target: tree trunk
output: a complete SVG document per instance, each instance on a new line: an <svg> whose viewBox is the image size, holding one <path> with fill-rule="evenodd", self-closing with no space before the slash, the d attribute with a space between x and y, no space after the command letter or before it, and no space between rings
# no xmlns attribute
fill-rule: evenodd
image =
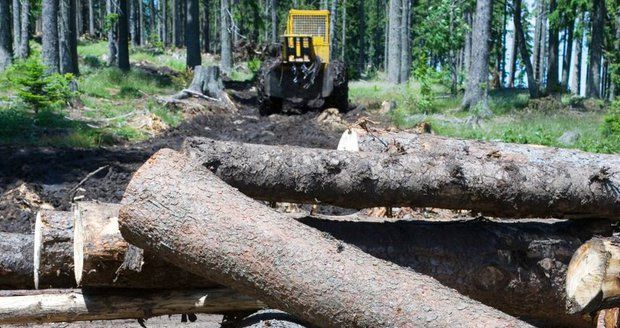
<svg viewBox="0 0 620 328"><path fill-rule="evenodd" d="M21 17L20 23L21 25L20 30L21 34L20 39L20 45L16 50L16 54L17 58L23 59L27 58L30 54L30 44L29 46L30 38L30 1L23 0L25 1L21 1L21 7L20 11Z"/></svg>
<svg viewBox="0 0 620 328"><path fill-rule="evenodd" d="M79 71L77 59L77 29L75 17L76 11L76 0L60 0L59 5L60 9L59 16L59 30L58 34L59 38L60 73L64 74L71 73L75 75L79 75Z"/></svg>
<svg viewBox="0 0 620 328"><path fill-rule="evenodd" d="M465 20L468 27L470 27L466 33L465 37L464 54L464 63L463 65L465 74L469 74L470 69L472 52L472 32L471 28L473 25L472 15L468 10L465 14Z"/></svg>
<svg viewBox="0 0 620 328"><path fill-rule="evenodd" d="M558 83L559 75L559 32L558 28L559 22L550 21L549 26L548 56L547 79L546 91L549 94L559 93L560 87ZM552 16L557 6L557 0L550 0L549 12Z"/></svg>
<svg viewBox="0 0 620 328"><path fill-rule="evenodd" d="M515 26L515 31L513 35L511 46L511 55L510 60L508 65L510 70L508 80L508 87L510 88L514 88L515 86L515 80L517 67L516 62L517 64L517 58L519 49L518 48L518 42L516 28Z"/></svg>
<svg viewBox="0 0 620 328"><path fill-rule="evenodd" d="M119 0L119 10L118 33L118 67L123 71L130 71L129 44L129 0Z"/></svg>
<svg viewBox="0 0 620 328"><path fill-rule="evenodd" d="M569 265L566 278L567 308L570 313L589 313L604 309L620 307L620 287L617 282L620 271L620 239L615 236L606 238L595 237L580 247L574 254Z"/></svg>
<svg viewBox="0 0 620 328"><path fill-rule="evenodd" d="M186 26L186 37L185 39L187 52L186 63L187 68L192 69L197 66L201 65L200 31L199 12L199 5L198 0L188 0L187 3Z"/></svg>
<svg viewBox="0 0 620 328"><path fill-rule="evenodd" d="M0 72L4 71L9 66L11 65L13 54L12 42L11 29L11 3L7 0L5 0L0 2Z"/></svg>
<svg viewBox="0 0 620 328"><path fill-rule="evenodd" d="M490 216L503 217L594 217L614 219L620 215L620 198L612 189L620 183L620 177L612 174L620 169L620 160L617 156L592 154L578 151L497 143L488 143L433 137L427 139L430 143L416 151L405 150L405 154L375 153L355 153L285 146L269 146L216 141L203 138L192 138L185 140L184 149L195 156L220 177L249 196L264 200L314 204L318 202L352 208L365 208L384 206L434 207L452 209L467 209Z"/></svg>
<svg viewBox="0 0 620 328"><path fill-rule="evenodd" d="M592 0L591 25L592 25L591 36L589 60L589 70L587 82L587 97L601 98L602 94L601 89L601 71L604 36L604 29L606 13L605 0Z"/></svg>
<svg viewBox="0 0 620 328"><path fill-rule="evenodd" d="M210 1L208 0L203 0L204 13L203 20L203 48L205 53L210 53L211 51L210 44L211 40L211 36L210 34L211 28L210 23L211 25L210 16Z"/></svg>
<svg viewBox="0 0 620 328"><path fill-rule="evenodd" d="M221 35L220 39L221 45L221 57L220 66L221 70L225 73L229 73L232 69L233 62L232 53L232 45L231 34L232 24L230 14L230 4L229 0L220 0L221 4Z"/></svg>
<svg viewBox="0 0 620 328"><path fill-rule="evenodd" d="M575 21L573 18L568 24L565 32L566 34L565 50L562 65L562 72L561 85L563 90L569 90L569 78L571 65L572 55L573 42L574 38L574 27Z"/></svg>
<svg viewBox="0 0 620 328"><path fill-rule="evenodd" d="M491 31L492 0L477 0L476 11L476 16L472 32L473 38L472 44L475 45L472 50L472 60L469 73L467 85L461 106L465 110L475 108L481 103L483 113L489 111L487 100L489 83L488 78L489 72L488 68L489 62L489 43Z"/></svg>
<svg viewBox="0 0 620 328"><path fill-rule="evenodd" d="M400 27L402 23L401 20L401 4L402 0L389 0L388 33L388 44L386 45L388 48L388 66L387 68L388 80L393 83L400 83L401 55L401 36Z"/></svg>
<svg viewBox="0 0 620 328"><path fill-rule="evenodd" d="M110 25L107 30L108 44L108 59L107 64L110 66L116 66L118 63L118 50L117 39L118 23ZM108 16L117 13L116 7L114 2L115 0L106 0L106 13Z"/></svg>
<svg viewBox="0 0 620 328"><path fill-rule="evenodd" d="M181 6L181 0L172 0L173 13L173 29L174 43L175 47L180 48L183 46L182 39L182 30L181 26L182 24L180 8Z"/></svg>
<svg viewBox="0 0 620 328"><path fill-rule="evenodd" d="M580 83L581 79L581 66L583 51L582 52L583 38L585 33L583 31L579 31L576 36L575 41L575 60L573 64L573 73L571 78L570 87L572 94L578 96L581 94L581 87ZM582 23L585 16L585 12L581 17L581 21Z"/></svg>
<svg viewBox="0 0 620 328"><path fill-rule="evenodd" d="M214 176L205 168L189 161L185 156L170 150L162 150L153 156L134 176L125 193L125 206L120 209L119 221L123 237L136 246L153 251L167 261L262 300L269 305L278 308L318 326L418 326L429 325L450 327L456 321L465 326L527 326L527 324L463 296L428 277L409 270L396 267L324 235L243 195ZM223 203L227 208L226 212L221 210ZM277 265L263 265L275 261ZM167 183L158 183L161 178Z"/></svg>
<svg viewBox="0 0 620 328"><path fill-rule="evenodd" d="M139 10L139 6L136 0L130 0L130 15L129 20L132 45L136 47L140 45L140 34L139 27L140 29L139 18L140 15Z"/></svg>
<svg viewBox="0 0 620 328"><path fill-rule="evenodd" d="M67 322L101 320L128 319L143 319L156 316L189 313L225 313L235 311L253 311L265 307L262 303L227 289L214 289L167 291L119 290L81 290L69 289L67 290L28 291L12 291L0 292L0 324L15 324L57 322Z"/></svg>
<svg viewBox="0 0 620 328"><path fill-rule="evenodd" d="M33 287L33 249L33 236L25 234L9 233L0 232L0 289L29 289Z"/></svg>
<svg viewBox="0 0 620 328"><path fill-rule="evenodd" d="M359 51L357 63L357 69L360 74L362 74L366 71L367 55L367 51L366 47L368 46L366 39L367 24L366 7L365 9L366 4L362 1L359 6L359 30L362 31L359 35L358 40L358 45Z"/></svg>
<svg viewBox="0 0 620 328"><path fill-rule="evenodd" d="M548 32L547 17L548 19L546 0L543 0L541 4L541 27L540 38L539 69L537 75L537 80L542 86L545 82L548 52L547 41Z"/></svg>
<svg viewBox="0 0 620 328"><path fill-rule="evenodd" d="M58 73L60 68L59 59L58 20L59 0L42 0L42 27L43 31L42 42L42 55L43 63L46 67L46 73ZM0 31L3 31L0 35L4 33L4 29L0 28Z"/></svg>
<svg viewBox="0 0 620 328"><path fill-rule="evenodd" d="M156 27L156 16L157 14L155 5L154 0L148 0L149 10L149 33L147 36L147 40L152 40L152 38L157 36Z"/></svg>
<svg viewBox="0 0 620 328"><path fill-rule="evenodd" d="M342 15L341 34L341 44L340 48L341 52L341 56L340 60L343 62L345 61L347 42L346 38L347 32L347 0L342 0L342 12L341 17Z"/></svg>
<svg viewBox="0 0 620 328"><path fill-rule="evenodd" d="M533 60L533 70L535 77L535 79L538 83L538 79L540 68L540 57L541 41L541 33L542 29L543 21L542 22L543 14L544 0L536 1L536 15L534 35L533 48L533 52L532 56Z"/></svg>
<svg viewBox="0 0 620 328"><path fill-rule="evenodd" d="M332 1L331 5L330 20L329 43L330 47L330 54L331 60L336 59L336 55L335 53L337 49L336 27L338 14L337 7L338 9L338 0L330 0Z"/></svg>
<svg viewBox="0 0 620 328"><path fill-rule="evenodd" d="M128 244L122 237L118 228L118 212L121 205L90 202L81 202L76 206L74 219L75 223L74 261L75 277L78 285L82 287L144 288L154 288L167 289L197 287L210 287L217 286L216 283L186 272L171 265L157 257L145 254L139 249Z"/></svg>
<svg viewBox="0 0 620 328"><path fill-rule="evenodd" d="M516 35L519 51L521 55L521 59L524 64L526 68L526 73L527 77L529 94L531 99L537 98L539 96L538 83L536 82L536 78L535 71L531 63L524 32L522 24L522 19L521 15L522 9L521 0L514 0L514 15L515 29ZM537 59L536 54L534 57L536 61Z"/></svg>
<svg viewBox="0 0 620 328"><path fill-rule="evenodd" d="M88 23L89 35L94 38L96 32L95 31L95 20L94 1L96 0L88 0L88 13L89 19Z"/></svg>
<svg viewBox="0 0 620 328"><path fill-rule="evenodd" d="M162 45L166 46L166 8L166 1L164 0L159 0L158 3L158 12L159 14L157 15L159 39Z"/></svg>
<svg viewBox="0 0 620 328"><path fill-rule="evenodd" d="M34 285L35 289L44 288L61 288L74 287L76 283L75 280L73 264L73 219L71 212L44 210L40 210L37 214L35 225L34 242L34 254L33 258L34 268Z"/></svg>
<svg viewBox="0 0 620 328"><path fill-rule="evenodd" d="M278 1L276 0L266 0L269 1L270 6L271 24L271 42L274 43L278 43L278 14L277 16Z"/></svg>
<svg viewBox="0 0 620 328"><path fill-rule="evenodd" d="M20 3L24 0L12 0L12 23L11 30L13 33L13 40L12 49L16 51L21 43L20 38L21 40L21 26L20 22L21 16L21 8Z"/></svg>
<svg viewBox="0 0 620 328"><path fill-rule="evenodd" d="M410 37L411 29L410 31L411 8L411 0L402 0L402 6L403 8L401 20L401 55L400 64L401 64L399 77L400 79L400 83L404 83L408 82L410 76L411 66L411 48L410 44L411 42Z"/></svg>

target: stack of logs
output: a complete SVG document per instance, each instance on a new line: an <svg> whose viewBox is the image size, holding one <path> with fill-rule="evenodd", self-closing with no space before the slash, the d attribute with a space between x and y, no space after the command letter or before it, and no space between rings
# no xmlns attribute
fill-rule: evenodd
<svg viewBox="0 0 620 328"><path fill-rule="evenodd" d="M167 314L253 312L265 308L281 309L309 325L325 327L500 326L508 327L539 326L590 327L600 311L620 306L620 240L613 236L613 220L620 218L620 157L553 148L460 140L405 133L370 133L348 130L342 139L355 142L350 151L245 144L197 138L187 139L181 151L159 150L135 173L120 204L79 202L71 212L43 210L37 216L34 235L0 234L0 288L12 290L0 291L0 324L141 318ZM471 211L468 216L445 222L418 220L385 221L360 214L340 216L286 214L267 206L265 201L326 204L349 208L390 207L428 207ZM599 317L608 324L617 319L617 309Z"/></svg>

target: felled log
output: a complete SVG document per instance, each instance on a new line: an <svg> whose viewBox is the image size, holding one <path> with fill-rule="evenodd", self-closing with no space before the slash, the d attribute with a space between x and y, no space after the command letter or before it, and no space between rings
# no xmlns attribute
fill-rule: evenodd
<svg viewBox="0 0 620 328"><path fill-rule="evenodd" d="M118 289L98 290L88 290L70 289L68 290L7 291L0 291L0 324L13 324L53 322L64 322L123 319L143 319L156 316L189 313L224 313L228 311L242 311L255 310L265 307L262 303L228 289L178 290L122 290Z"/></svg>
<svg viewBox="0 0 620 328"><path fill-rule="evenodd" d="M135 173L126 190L125 197L127 204L120 209L119 220L121 231L126 240L139 247L151 251L165 260L187 270L223 284L318 326L356 326L373 327L396 326L453 326L456 321L463 326L515 327L528 325L499 311L465 297L431 278L373 257L354 247L344 244L267 207L250 198L246 197L201 166L189 161L187 157L170 150L161 150L152 157Z"/></svg>
<svg viewBox="0 0 620 328"><path fill-rule="evenodd" d="M33 235L16 233L6 233L0 232L0 289L25 289L33 287Z"/></svg>
<svg viewBox="0 0 620 328"><path fill-rule="evenodd" d="M574 254L568 268L566 280L567 308L571 313L589 313L604 309L620 307L620 237L595 237L581 246Z"/></svg>
<svg viewBox="0 0 620 328"><path fill-rule="evenodd" d="M321 202L349 208L366 208L382 206L434 207L452 209L467 209L495 217L620 218L620 173L620 156L593 154L571 150L559 150L551 148L502 144L487 145L479 142L460 140L461 150L457 152L454 146L444 153L437 150L443 146L439 142L409 153L397 147L388 153L362 153L283 146L270 146L218 141L202 138L189 138L184 145L184 150L198 158L216 175L249 196L262 200L307 203ZM529 151L524 150L520 153L508 151L519 147L529 147Z"/></svg>
<svg viewBox="0 0 620 328"><path fill-rule="evenodd" d="M34 268L34 285L36 289L43 288L69 288L75 286L75 281L73 265L73 219L71 213L66 211L40 210L37 214L35 223L33 264Z"/></svg>
<svg viewBox="0 0 620 328"><path fill-rule="evenodd" d="M121 236L118 225L118 212L121 204L114 204L94 202L79 202L74 209L75 226L74 259L75 276L78 286L85 287L142 288L198 288L213 287L218 285L201 277L179 269L157 257L144 254L141 249L129 245Z"/></svg>

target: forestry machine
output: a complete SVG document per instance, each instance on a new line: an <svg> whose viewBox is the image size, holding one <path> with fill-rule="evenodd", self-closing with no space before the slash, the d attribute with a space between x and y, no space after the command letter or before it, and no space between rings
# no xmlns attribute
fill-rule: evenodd
<svg viewBox="0 0 620 328"><path fill-rule="evenodd" d="M288 15L286 32L282 37L281 48L278 54L266 60L262 65L257 87L259 103L259 110L261 115L266 115L282 112L283 100L292 103L296 108L309 109L318 109L332 107L344 111L348 106L348 84L345 65L340 61L330 59L330 37L329 32L330 12L326 10L290 10Z"/></svg>

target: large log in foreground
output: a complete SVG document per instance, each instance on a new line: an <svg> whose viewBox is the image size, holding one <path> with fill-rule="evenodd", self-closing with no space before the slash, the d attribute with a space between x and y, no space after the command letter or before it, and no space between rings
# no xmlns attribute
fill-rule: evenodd
<svg viewBox="0 0 620 328"><path fill-rule="evenodd" d="M163 315L190 313L223 313L231 311L251 311L266 307L262 303L228 289L184 290L173 291L165 290L124 290L120 289L102 290L69 290L11 291L0 291L0 324L18 324L40 322L64 322L123 319L140 319Z"/></svg>
<svg viewBox="0 0 620 328"><path fill-rule="evenodd" d="M529 325L499 311L465 297L431 278L371 256L273 210L242 194L213 175L205 168L189 161L187 157L170 150L161 150L152 157L135 173L126 190L125 197L127 204L121 208L119 219L122 235L131 243L160 256L168 262L262 300L270 306L281 309L318 326L386 327L427 326L450 327L456 322L463 326L521 327Z"/></svg>
<svg viewBox="0 0 620 328"><path fill-rule="evenodd" d="M213 287L218 285L199 276L189 273L174 266L155 256L144 254L142 250L128 244L121 235L118 225L118 214L121 204L116 204L93 202L80 202L74 207L75 233L73 249L75 268L75 279L80 287L142 288L158 288L162 289L185 288L204 288Z"/></svg>
<svg viewBox="0 0 620 328"><path fill-rule="evenodd" d="M35 223L34 244L34 285L36 289L43 288L69 288L75 286L75 281L73 265L73 218L70 212L65 211L41 210L37 214Z"/></svg>
<svg viewBox="0 0 620 328"><path fill-rule="evenodd" d="M27 289L33 287L33 235L14 233L4 233L0 232L0 289Z"/></svg>
<svg viewBox="0 0 620 328"><path fill-rule="evenodd" d="M575 253L569 265L566 280L567 308L572 313L589 313L604 309L620 307L620 237L609 237L605 238L595 237L580 247Z"/></svg>
<svg viewBox="0 0 620 328"><path fill-rule="evenodd" d="M218 141L202 138L188 138L183 149L198 158L216 175L249 196L262 200L304 203L322 202L349 208L366 208L380 206L434 207L452 209L467 209L495 217L620 218L620 173L620 156L592 154L576 151L563 151L551 148L502 144L492 145L460 140L460 147L451 146L444 152L440 141L417 148L415 152L407 152L397 146L391 153L346 152L334 150L314 149L286 146L270 146ZM511 149L524 146L524 151L516 152Z"/></svg>

